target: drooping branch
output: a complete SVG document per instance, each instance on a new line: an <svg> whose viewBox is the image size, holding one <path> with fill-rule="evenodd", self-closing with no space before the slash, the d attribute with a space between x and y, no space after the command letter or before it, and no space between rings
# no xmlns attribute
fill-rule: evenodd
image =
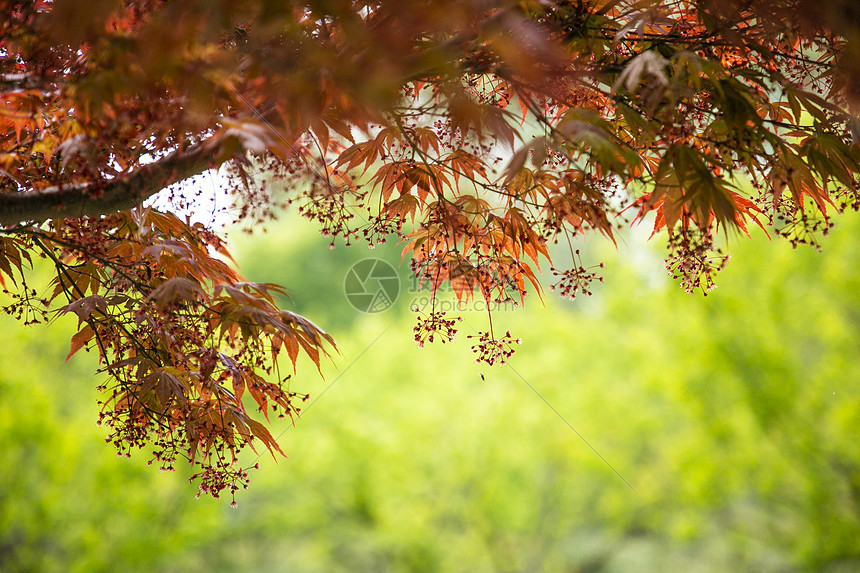
<svg viewBox="0 0 860 573"><path fill-rule="evenodd" d="M49 219L103 215L132 208L169 185L180 182L217 165L216 138L212 138L183 150L179 150L163 158L114 179L99 182L51 187L35 191L0 194L0 225L8 227L25 222L40 223Z"/></svg>

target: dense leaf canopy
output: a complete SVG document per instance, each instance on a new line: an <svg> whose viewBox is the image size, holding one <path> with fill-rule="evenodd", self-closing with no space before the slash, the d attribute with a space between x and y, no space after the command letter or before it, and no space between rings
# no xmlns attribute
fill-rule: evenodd
<svg viewBox="0 0 860 573"><path fill-rule="evenodd" d="M235 458L246 444L281 451L252 409L294 417L302 396L292 392L275 359L284 350L294 365L302 353L316 362L334 349L333 340L316 325L275 305L280 286L243 281L214 230L142 204L168 186L167 200L182 209L209 188L175 184L217 167L226 175L237 221L249 227L271 218L274 208L293 202L329 236L374 243L399 237L416 276L435 290L449 282L460 299L522 300L541 263L550 266L548 244L591 232L614 240L618 225L652 216L654 231L669 236L667 266L687 290L709 291L727 258L713 245L718 232L748 231L752 224L797 243L817 243L835 211L859 205L860 121L851 113L860 103L860 13L851 3L802 0L587 0L555 2L540 0L311 1L307 2L103 0L86 4L61 1L0 2L0 226L0 275L13 300L4 308L26 323L73 312L81 323L69 356L83 348L96 348L107 380L102 419L119 451L153 445L156 459L167 468L183 457L198 465L201 488L214 494L242 486L248 477ZM600 271L573 252L573 269L552 269L562 296L586 295ZM474 340L478 360L504 362L516 340L494 332L491 327ZM419 343L454 336L454 319L432 311L419 317L414 336ZM28 287L26 272L40 256L56 271L46 295Z"/></svg>

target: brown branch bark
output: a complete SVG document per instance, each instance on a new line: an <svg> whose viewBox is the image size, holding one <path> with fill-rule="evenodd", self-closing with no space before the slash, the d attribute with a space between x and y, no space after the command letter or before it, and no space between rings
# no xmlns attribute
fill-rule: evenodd
<svg viewBox="0 0 860 573"><path fill-rule="evenodd" d="M102 182L50 187L42 190L0 194L0 225L7 227L25 223L40 223L49 219L104 215L133 208L165 187L201 173L216 165L214 137L201 143L179 151L114 179Z"/></svg>

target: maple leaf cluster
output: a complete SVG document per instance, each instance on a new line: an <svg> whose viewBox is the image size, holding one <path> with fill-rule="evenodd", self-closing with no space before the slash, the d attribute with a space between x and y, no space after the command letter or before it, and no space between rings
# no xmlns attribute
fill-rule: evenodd
<svg viewBox="0 0 860 573"><path fill-rule="evenodd" d="M191 480L200 480L200 489L217 497L225 489L232 493L247 482L246 470L236 466L240 450L260 443L271 452L283 453L265 425L256 420L245 396L267 420L270 414L293 419L300 414L300 405L308 397L289 390L289 375L280 373L276 356L284 350L294 365L301 351L317 363L333 344L332 338L306 319L277 307L274 295L284 293L278 285L244 282L225 260L226 252L220 239L200 225L187 225L172 215L144 209L97 218L64 220L61 228L50 222L46 228L22 235L18 248L34 250L57 271L46 297L40 300L19 300L7 307L7 312L21 312L25 306L45 318L53 307L55 314L75 314L80 329L71 339L70 357L89 345L97 350L109 382L99 388L105 395L98 421L110 429L106 440L127 456L133 448L150 449L153 461L165 470L173 470L178 459L184 459L200 468ZM29 290L22 275L23 291Z"/></svg>
<svg viewBox="0 0 860 573"><path fill-rule="evenodd" d="M217 167L226 178L234 222L252 228L272 220L279 207L293 205L335 242L401 240L417 279L435 296L447 284L460 301L523 302L529 290L539 291L539 265L551 266L563 297L589 293L600 263L584 262L571 245L571 268L550 260L549 245L593 233L614 241L619 226L647 218L670 245L667 267L686 289L708 291L727 259L714 244L720 233L747 233L751 223L798 244L819 245L834 212L860 206L860 121L853 113L860 101L860 28L851 5L807 0L565 0L460 0L299 2L130 0L93 2L84 9L73 0L0 2L0 276L11 297L5 311L27 323L75 313L80 325L70 349L95 349L107 380L102 418L118 451L152 446L156 461L169 469L180 456L199 466L202 489L214 494L246 484L247 472L237 468L238 451L259 442L272 452L281 451L253 410L295 417L301 399L277 370L277 354L285 349L294 366L300 353L318 364L333 341L310 321L275 306L280 287L244 282L214 230L141 205L162 189L176 210L192 207L207 186L173 185ZM505 362L517 342L509 333L497 336L490 327L472 345L480 362ZM417 343L452 339L456 320L432 308L414 328ZM54 283L45 296L28 285L26 274L36 256L55 268Z"/></svg>

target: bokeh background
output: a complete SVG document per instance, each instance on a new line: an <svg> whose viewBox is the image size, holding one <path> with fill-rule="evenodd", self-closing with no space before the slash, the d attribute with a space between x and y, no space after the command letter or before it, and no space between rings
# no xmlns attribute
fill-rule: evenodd
<svg viewBox="0 0 860 573"><path fill-rule="evenodd" d="M351 263L372 255L399 264L399 246L330 248L312 226L288 215L251 238L235 233L237 260L249 280L281 282L293 291L285 306L308 316L335 335L340 349L319 375L310 363L300 363L291 387L311 394L312 404L294 427L274 424L289 460L261 456L249 490L238 495L235 509L224 499L197 499L187 470L164 473L146 465L146 455L117 459L97 425L95 357L81 353L64 363L75 321L67 317L50 327L23 328L9 320L0 321L0 571L319 572L390 571L717 572L860 571L860 217L852 213L839 218L821 253L754 233L752 239L728 237L732 259L710 296L684 294L662 269L663 247L640 228L623 235L617 249L604 239L578 245L586 261L606 261L605 280L590 297L568 303L548 291L519 311L497 313L494 327L525 339L507 366L476 365L467 336L488 326L482 313L467 313L455 343L415 346L408 280L394 308L368 316L351 309L343 294L343 279ZM555 266L564 267L570 256L560 249Z"/></svg>

